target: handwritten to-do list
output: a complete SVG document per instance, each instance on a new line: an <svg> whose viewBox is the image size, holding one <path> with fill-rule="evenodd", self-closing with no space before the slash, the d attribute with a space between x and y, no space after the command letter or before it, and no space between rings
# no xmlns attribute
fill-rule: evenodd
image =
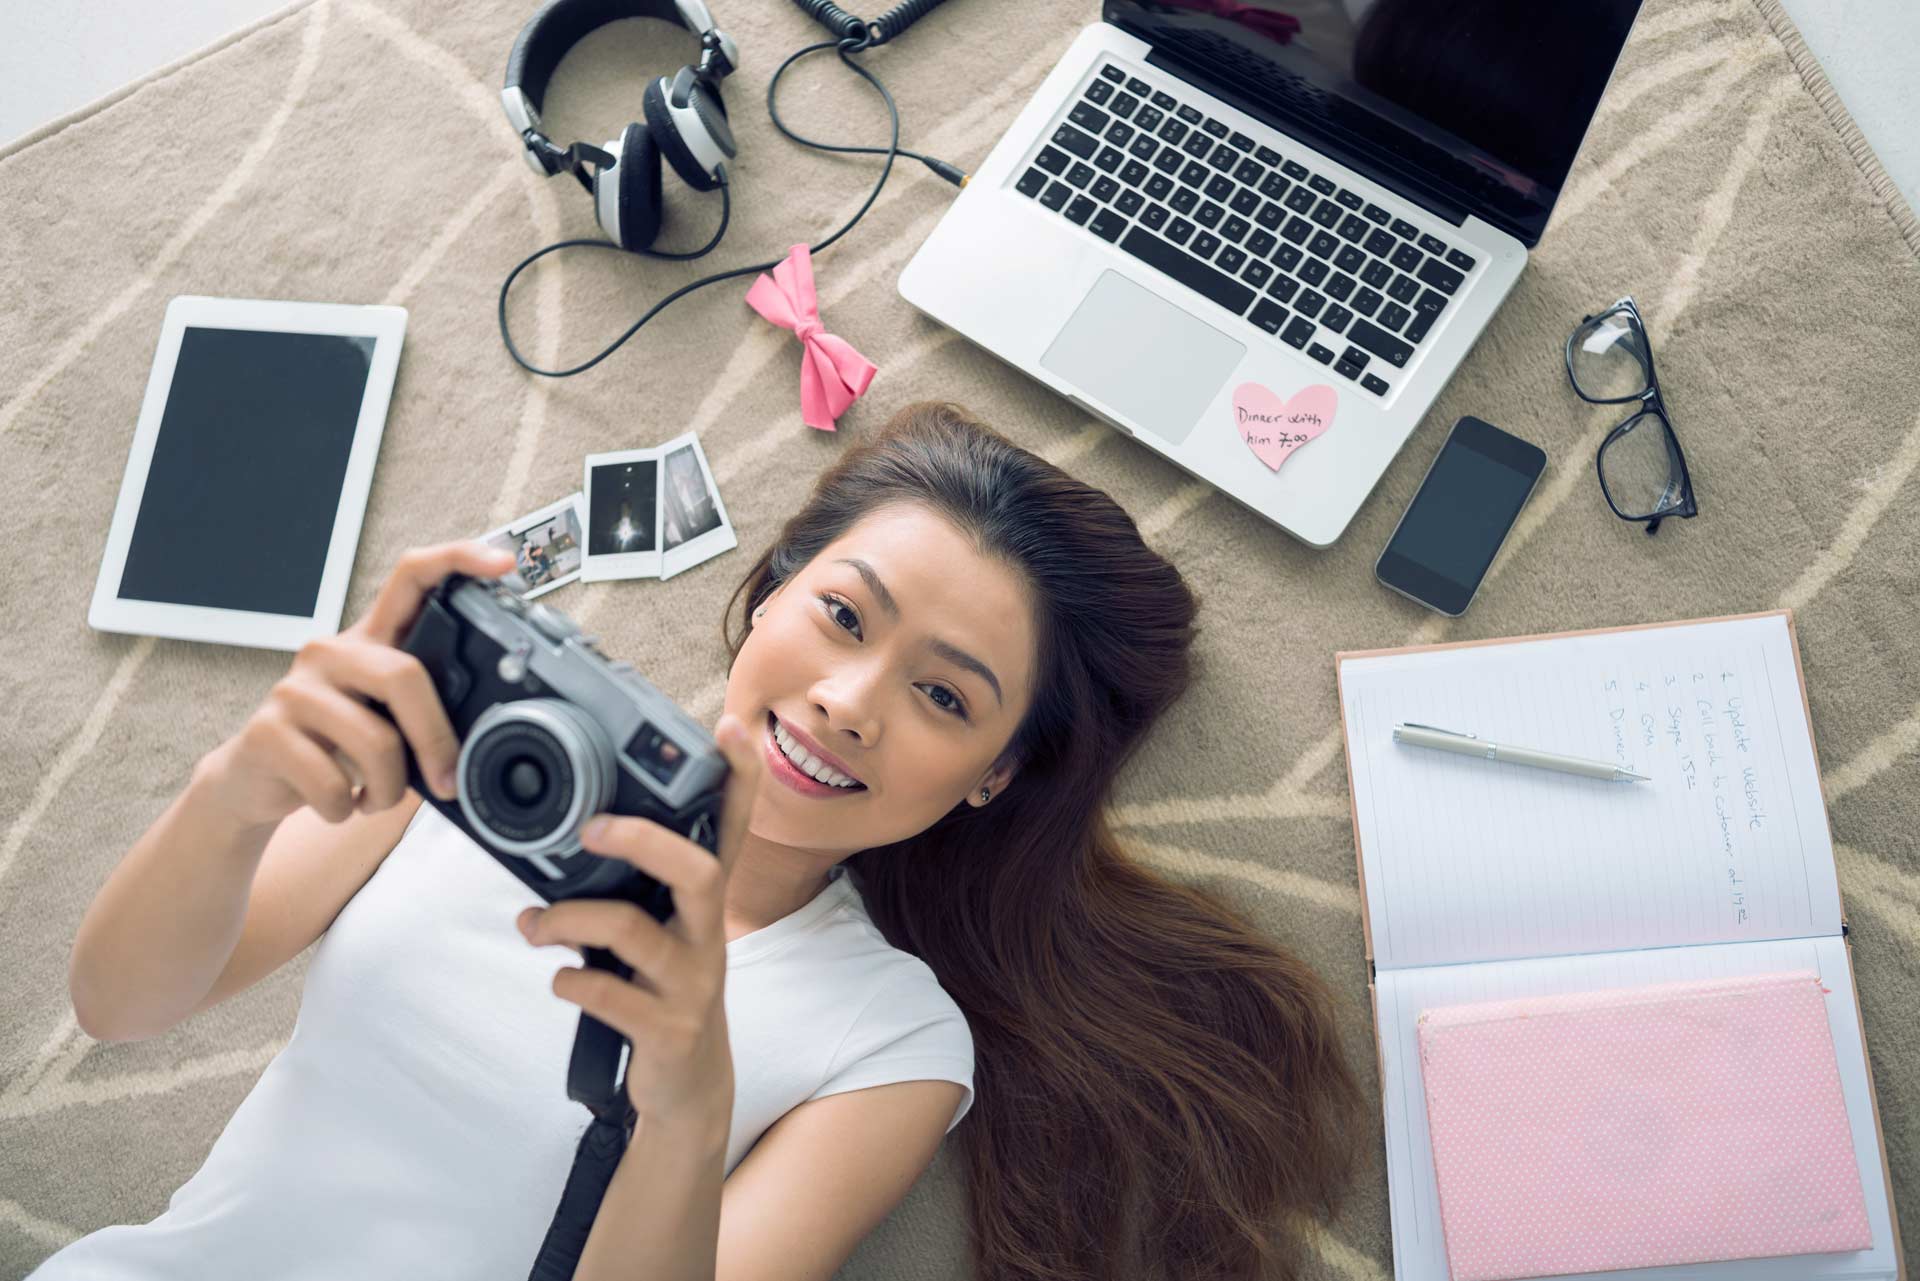
<svg viewBox="0 0 1920 1281"><path fill-rule="evenodd" d="M1796 663L1783 615L1348 659L1339 665L1357 824L1376 963L1380 968L1838 933L1840 904L1831 874L1831 845ZM1609 761L1650 777L1650 782L1609 782L1396 744L1392 726L1409 720L1518 746Z"/></svg>

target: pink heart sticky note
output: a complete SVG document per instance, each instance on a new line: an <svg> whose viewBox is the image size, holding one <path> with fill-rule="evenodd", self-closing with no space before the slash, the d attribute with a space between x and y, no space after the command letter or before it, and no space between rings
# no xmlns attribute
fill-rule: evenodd
<svg viewBox="0 0 1920 1281"><path fill-rule="evenodd" d="M1285 401L1262 385L1250 382L1237 385L1234 394L1234 418L1240 434L1259 459L1275 471L1295 450L1319 436L1333 424L1339 394L1331 385L1317 384L1303 388Z"/></svg>

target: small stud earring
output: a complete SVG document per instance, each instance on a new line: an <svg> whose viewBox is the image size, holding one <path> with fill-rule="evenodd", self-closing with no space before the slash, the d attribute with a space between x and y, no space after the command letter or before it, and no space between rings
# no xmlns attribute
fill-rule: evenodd
<svg viewBox="0 0 1920 1281"><path fill-rule="evenodd" d="M986 804L990 798L990 789L983 787L980 793L980 800L982 805Z"/></svg>
<svg viewBox="0 0 1920 1281"><path fill-rule="evenodd" d="M753 617L757 619L764 615L766 608L764 605L753 611Z"/></svg>

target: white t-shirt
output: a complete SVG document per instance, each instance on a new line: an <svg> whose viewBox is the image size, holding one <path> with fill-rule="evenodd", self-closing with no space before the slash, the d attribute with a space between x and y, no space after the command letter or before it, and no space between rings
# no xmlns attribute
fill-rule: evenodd
<svg viewBox="0 0 1920 1281"><path fill-rule="evenodd" d="M591 1113L566 1095L566 1075L580 1009L551 993L552 975L580 959L565 945L529 946L513 924L519 911L542 901L430 805L423 803L399 843L334 921L312 957L293 1034L236 1111L201 1167L149 1224L105 1227L62 1248L30 1275L33 1281L214 1281L238 1279L525 1278L539 1249ZM759 1137L786 1112L809 1099L909 1079L943 1079L967 1086L949 1131L972 1105L973 1044L964 1016L923 961L886 943L841 867L823 891L794 913L728 944L724 999L736 1087L725 1169L730 1173Z"/></svg>

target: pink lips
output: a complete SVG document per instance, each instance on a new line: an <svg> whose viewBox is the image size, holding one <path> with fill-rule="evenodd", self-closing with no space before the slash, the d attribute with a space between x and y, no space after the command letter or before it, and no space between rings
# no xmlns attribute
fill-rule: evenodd
<svg viewBox="0 0 1920 1281"><path fill-rule="evenodd" d="M781 749L774 736L774 722L778 719L770 713L764 737L764 750L769 770L777 779L796 792L816 798L841 797L865 791L864 787L840 788L819 781L803 773ZM786 726L789 733L831 766L852 777L852 772L845 769L844 765L828 755L817 750L811 740Z"/></svg>

